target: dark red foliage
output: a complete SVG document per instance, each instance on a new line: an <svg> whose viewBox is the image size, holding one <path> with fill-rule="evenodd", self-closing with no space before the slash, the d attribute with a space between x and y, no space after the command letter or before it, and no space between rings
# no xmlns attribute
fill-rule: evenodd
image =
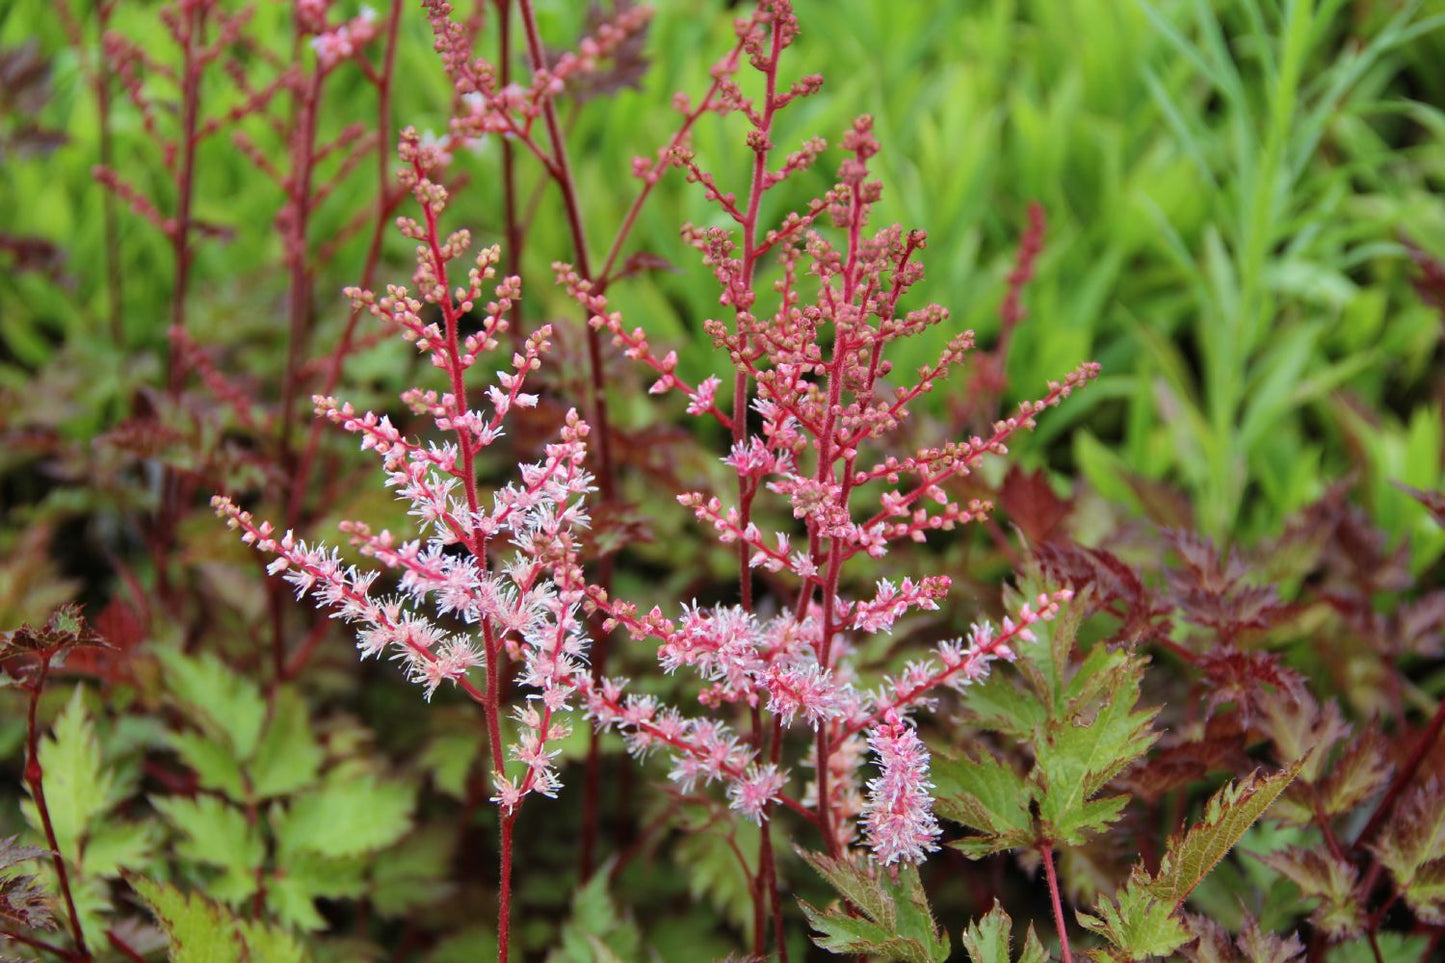
<svg viewBox="0 0 1445 963"><path fill-rule="evenodd" d="M998 504L1031 543L1038 544L1047 541L1058 533L1059 526L1068 516L1073 506L1072 501L1060 498L1054 491L1042 469L1028 472L1013 464L1006 476L998 494Z"/></svg>
<svg viewBox="0 0 1445 963"><path fill-rule="evenodd" d="M1076 589L1093 588L1089 598L1095 608L1106 610L1123 620L1123 624L1111 641L1136 642L1167 636L1170 624L1167 618L1171 610L1148 590L1132 567L1110 552L1101 549L1087 548L1071 542L1049 542L1036 547L1035 554L1047 577Z"/></svg>
<svg viewBox="0 0 1445 963"><path fill-rule="evenodd" d="M24 862L50 856L50 852L18 843L18 836L0 839L0 920L18 924L25 928L47 930L55 928L56 922L53 913L51 897L39 887L33 876L14 873L13 868Z"/></svg>
<svg viewBox="0 0 1445 963"><path fill-rule="evenodd" d="M1194 533L1173 530L1165 533L1166 542L1177 552L1182 566L1165 570L1169 600L1177 607L1184 620L1194 625L1216 630L1224 641L1231 642L1245 631L1269 628L1285 610L1273 587L1246 585L1248 569L1235 551L1222 556L1211 540Z"/></svg>

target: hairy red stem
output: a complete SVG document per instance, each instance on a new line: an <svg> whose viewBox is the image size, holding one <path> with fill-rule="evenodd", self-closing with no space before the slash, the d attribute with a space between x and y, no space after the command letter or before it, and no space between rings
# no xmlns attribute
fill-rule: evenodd
<svg viewBox="0 0 1445 963"><path fill-rule="evenodd" d="M28 698L27 723L27 755L24 777L31 794L49 848L61 893L68 913L72 936L79 959L89 960L90 956L72 893L68 870L56 836L51 816L46 801L43 782L44 772L39 757L39 744L38 705L50 669L51 653L40 653L39 658L39 670L35 679L27 685Z"/></svg>
<svg viewBox="0 0 1445 963"><path fill-rule="evenodd" d="M1052 911L1060 943L1063 963L1072 963L1072 955L1068 939L1062 904L1055 866L1052 841L1044 840L1041 844L1041 853L1049 889Z"/></svg>

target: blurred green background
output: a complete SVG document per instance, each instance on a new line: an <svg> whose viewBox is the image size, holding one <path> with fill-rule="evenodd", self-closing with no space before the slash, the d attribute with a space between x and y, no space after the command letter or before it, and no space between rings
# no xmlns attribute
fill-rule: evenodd
<svg viewBox="0 0 1445 963"><path fill-rule="evenodd" d="M1394 537L1412 536L1417 571L1439 557L1445 537L1391 480L1430 490L1441 485L1441 311L1420 297L1405 242L1445 258L1445 3L1390 0L797 0L803 35L786 60L785 74L823 73L824 92L783 113L777 144L786 151L813 134L835 140L853 115L872 113L885 149L875 166L887 189L878 216L929 231L925 293L991 344L1006 275L1032 199L1048 213L1047 245L1007 362L1010 401L1032 396L1084 358L1103 362L1100 384L1050 416L1018 450L1024 462L1080 475L1099 491L1145 515L1157 514L1142 479L1179 490L1203 531L1228 540L1265 534L1339 478L1353 476L1374 514ZM66 136L55 150L29 154L9 143L0 170L3 231L52 240L64 258L58 272L0 270L0 388L10 393L9 426L36 420L83 439L114 422L136 380L158 379L171 287L169 249L152 227L122 209L123 338L108 338L101 193L91 176L99 138L93 97L49 0L9 0L0 7L0 47L31 43L51 68L48 95L30 118ZM699 0L660 3L646 46L652 62L638 89L583 104L567 120L594 259L603 252L634 193L630 158L653 153L674 130L673 91L704 91L709 66L729 48L734 8ZM252 362L263 366L284 323L285 278L274 221L281 195L224 136L202 151L196 215L225 232L200 243L191 310L198 338L253 346ZM655 252L678 268L615 288L614 301L660 343L676 343L693 378L725 367L701 336L701 321L717 310L714 282L677 237L682 222L708 223L720 216L674 171L645 209L629 249ZM394 120L441 131L450 100L420 8L405 7ZM534 317L576 313L550 282L549 262L571 256L555 191L540 191L526 246L527 311ZM486 241L501 240L499 149L492 143L456 160L470 180L452 213ZM117 94L114 117L116 166L127 179L164 198L170 188L136 112ZM356 282L365 236L346 242L318 279L318 350L330 344L346 315L340 286ZM700 162L740 190L747 154L736 121L705 118L694 137ZM340 185L314 221L318 248L370 200L376 177L369 166ZM322 118L335 129L369 114L371 88L338 78ZM544 34L563 47L579 32L582 3L541 1ZM134 38L155 36L155 4L129 1L116 8L113 27ZM773 217L825 186L837 162L831 153L811 176L770 199ZM390 354L354 364L348 378L386 387ZM285 5L261 4L255 32L287 38ZM69 386L69 404L26 404L36 378ZM221 110L238 96L220 77L208 81L207 102ZM405 272L406 245L393 244L383 278ZM919 341L900 369L931 359L938 345ZM943 391L930 398L935 416L947 423L951 398ZM531 197L538 172L523 162L522 196ZM10 103L7 140L26 114ZM74 12L93 42L94 20L78 5Z"/></svg>

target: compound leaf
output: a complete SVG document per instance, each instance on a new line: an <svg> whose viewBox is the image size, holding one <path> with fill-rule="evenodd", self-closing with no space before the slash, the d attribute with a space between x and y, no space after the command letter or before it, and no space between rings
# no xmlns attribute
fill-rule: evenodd
<svg viewBox="0 0 1445 963"><path fill-rule="evenodd" d="M800 899L801 909L817 933L812 938L817 946L837 954L871 954L884 960L905 963L943 963L950 955L950 942L946 932L936 924L914 867L906 866L897 871L897 880L890 878L889 870L873 867L871 871L845 859L837 859L799 851L801 856L862 914L852 917L837 903L823 911Z"/></svg>

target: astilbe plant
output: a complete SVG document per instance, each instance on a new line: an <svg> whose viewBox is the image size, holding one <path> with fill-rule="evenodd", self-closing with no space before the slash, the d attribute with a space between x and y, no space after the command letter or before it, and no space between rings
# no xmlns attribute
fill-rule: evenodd
<svg viewBox="0 0 1445 963"><path fill-rule="evenodd" d="M1033 639L1033 626L1056 616L1069 591L1037 595L996 626L980 623L869 688L857 656L863 639L889 631L912 610L936 610L951 586L947 574L878 579L870 597L851 596L852 571L892 548L987 516L987 502L958 499L948 488L1098 372L1086 363L982 436L898 455L886 449L915 401L941 383L974 345L972 332L956 333L911 385L894 386L890 346L950 321L938 304L905 311L901 300L922 278L923 232L867 228L882 187L868 173L879 147L866 116L847 131L838 183L771 231L760 228L763 195L814 165L826 145L814 138L770 171L773 117L787 104L820 88L815 75L779 90L777 64L798 31L789 3L773 0L739 23L739 51L764 78L764 103L753 104L736 80L737 54L715 69L713 87L660 160L636 165L647 187L669 166L681 167L741 230L741 242L723 228L683 230L719 281L734 322L709 321L704 328L734 366L731 412L720 401L721 377L691 385L678 374L676 353L657 354L641 329L629 330L586 269L558 263L557 280L586 311L592 328L658 374L652 392L681 391L692 414L716 419L733 437L725 463L737 477L737 505L705 492L684 492L678 500L739 555L740 604L686 607L678 618L613 598L607 585L584 580L579 533L589 522L581 501L591 486L585 421L571 411L557 443L484 506L475 457L498 438L507 411L537 402L521 388L547 347L548 327L533 331L488 392L489 414L468 401L468 370L508 332L521 281L509 276L481 306L501 254L488 248L456 289L447 269L470 247L469 233L441 234L447 193L436 177L453 143L500 131L533 150L531 129L569 70L584 70L646 22L627 20L577 57L538 71L531 88L499 87L484 63L460 57L464 39L443 4L430 7L439 50L463 98L446 143L404 134L402 176L424 215L399 224L419 246L412 292L393 286L384 297L353 289L350 296L414 343L447 377L446 391L409 390L403 401L451 438L444 443L409 440L387 418L318 396L316 410L382 457L387 481L418 517L421 537L405 540L355 521L344 526L355 546L382 568L348 566L335 550L280 533L222 496L215 508L303 594L357 627L362 656L391 654L428 693L451 681L482 706L490 739L494 799L502 808L499 938L507 958L513 824L526 795L556 793L555 743L567 730L557 716L579 695L598 730L619 729L633 754L666 751L677 786L722 783L733 810L763 827L755 897L754 950L765 952L768 914L782 952L782 914L772 853L770 817L783 805L815 828L831 858L845 855L861 836L884 865L920 863L936 848L940 829L931 811L929 755L912 719L946 688L965 688ZM702 678L701 714L689 714L588 669L583 600L612 628L660 640L658 663L667 673L688 666ZM746 204L721 188L685 145L686 128L707 111L745 116L755 163ZM500 714L512 702L506 681L514 661L529 697L513 707L522 734L505 763ZM762 311L757 270L765 256L781 263L773 310ZM753 518L768 493L794 522L767 536ZM383 568L400 574L400 595L373 591ZM860 770L870 747L881 771L865 784ZM840 245L816 228L825 220L843 232ZM766 598L753 586L756 569L769 579ZM562 154L534 149L553 168Z"/></svg>
<svg viewBox="0 0 1445 963"><path fill-rule="evenodd" d="M872 597L850 597L844 577L866 558L881 559L897 541L917 541L986 516L989 504L956 499L947 488L990 455L1005 455L1010 438L1095 376L1098 366L1087 363L993 426L990 434L897 456L886 449L916 400L938 386L974 344L971 331L949 337L936 363L921 368L913 384L896 385L889 357L891 345L949 322L948 310L934 304L904 311L901 299L922 277L923 233L892 226L870 233L867 226L882 185L870 179L869 162L879 149L869 117L859 118L842 140L847 157L832 190L766 231L759 222L763 195L813 165L825 145L815 138L770 169L776 112L820 87L816 76L780 90L778 60L798 32L790 4L777 0L738 25L742 49L763 80L763 102L753 103L730 75L717 75L716 112L743 114L755 165L745 201L726 191L682 144L670 156L739 229L686 227L684 234L712 269L733 322L709 320L704 328L734 367L731 411L719 397L721 377L690 383L679 374L676 352L658 353L641 328L630 328L580 271L558 264L558 278L615 344L658 376L651 391L685 394L689 413L717 420L733 437L725 463L737 477L737 503L706 492L684 492L678 500L739 555L740 604L707 608L692 605L675 617L591 589L588 601L635 638L659 640L658 661L666 672L689 666L701 677L701 715L688 715L650 695L628 694L624 679L604 679L588 691L588 712L596 724L622 731L632 753L669 752L672 780L687 790L700 782L725 784L732 809L764 825L754 899L770 903L780 953L782 928L767 820L780 804L811 822L834 858L855 844L857 819L872 854L885 864L920 863L936 845L939 829L930 810L928 753L911 720L915 711L933 706L941 689L967 687L1033 639L1032 625L1055 616L1068 590L1033 598L999 626L978 623L962 638L946 641L870 689L857 662L860 641L891 630L909 611L936 609L951 585L946 574L878 580ZM767 493L798 523L769 534L754 520ZM764 256L776 258L782 269L768 310L756 270ZM867 740L882 771L864 786L859 780ZM789 732L811 729L806 753L789 755ZM754 589L754 571L762 569L773 593L764 601ZM755 916L754 952L764 952L760 906ZM815 227L825 220L843 233L839 245ZM800 787L797 765L812 769L812 780ZM740 734L731 723L745 717L751 730Z"/></svg>
<svg viewBox="0 0 1445 963"><path fill-rule="evenodd" d="M380 565L368 569L342 562L339 550L280 533L221 495L212 504L249 545L276 556L269 567L338 618L355 625L361 657L389 655L429 697L444 683L453 683L479 704L485 716L493 771L493 800L502 807L499 933L502 959L507 955L513 825L521 802L532 793L553 796L560 786L553 745L569 732L562 718L585 675L586 634L578 617L585 587L579 560L579 534L590 522L583 501L593 479L586 467L588 426L573 410L541 461L519 467L519 479L484 499L477 477L477 455L500 438L508 411L536 405L537 397L522 390L548 347L549 327L533 331L486 392L489 409L477 408L469 395L468 372L508 332L508 312L520 293L520 279L507 276L490 289L501 252L494 246L478 253L463 282L453 287L454 263L466 256L472 239L464 229L444 236L440 224L448 192L430 177L442 164L442 150L407 130L401 141L402 179L422 209L423 219L400 218L401 232L419 243L412 290L392 285L384 296L353 288L348 294L416 346L447 378L444 390L413 388L402 399L415 414L430 417L447 441L408 439L389 419L322 395L315 398L318 415L359 436L362 446L380 456L386 480L417 520L419 537L401 538L359 522L344 523L353 545ZM501 715L510 706L520 734L509 750L514 767L506 762ZM399 593L381 595L375 584L385 570L399 575ZM513 700L508 680L510 663L521 666L514 680L529 690L524 700ZM447 631L448 622L466 625L459 631Z"/></svg>

